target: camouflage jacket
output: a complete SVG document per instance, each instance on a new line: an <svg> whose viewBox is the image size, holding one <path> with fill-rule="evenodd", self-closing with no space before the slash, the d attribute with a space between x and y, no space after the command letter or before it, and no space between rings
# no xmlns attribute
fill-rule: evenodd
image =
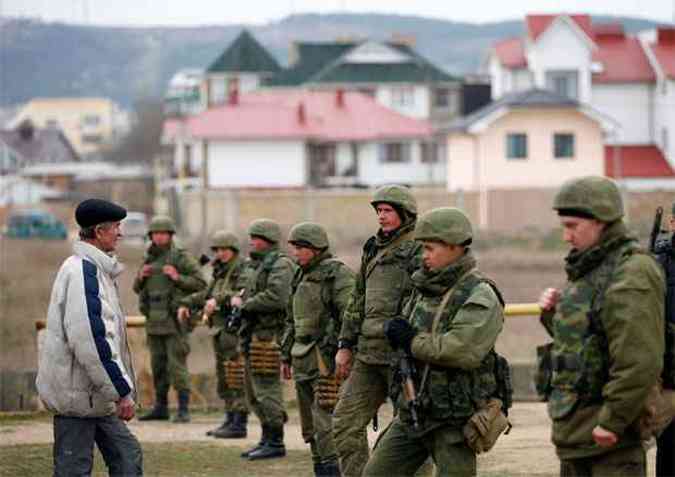
<svg viewBox="0 0 675 477"><path fill-rule="evenodd" d="M503 305L494 284L478 272L473 254L469 251L455 263L439 271L419 270L414 273L412 278L415 285L414 295L406 307L405 313L417 333L411 344L411 352L416 361L420 382L427 364L430 372L422 390L424 412L423 425L419 432L424 433L443 425L449 425L457 428L458 432L466 421L477 409L478 403L497 395L496 356L493 348L503 326ZM398 404L403 422L409 421L409 411L400 394ZM432 332L433 323L444 296L448 291L449 297L434 331Z"/></svg>
<svg viewBox="0 0 675 477"><path fill-rule="evenodd" d="M216 260L213 265L212 281L206 289L199 291L188 296L181 300L180 304L191 309L192 313L201 316L201 312L204 306L206 301L212 298L216 300L218 308L209 319L208 325L212 330L212 334L219 332L226 326L226 320L231 309L230 304L230 299L244 289L246 284L245 282L246 278L245 267L242 261L237 257L226 263Z"/></svg>
<svg viewBox="0 0 675 477"><path fill-rule="evenodd" d="M319 369L316 352L313 350L318 346L322 360L329 372L334 372L334 360L337 347L337 340L342 320L354 283L354 274L344 263L332 257L330 253L326 252L316 257L307 267L299 268L295 273L282 344L282 360L293 364L294 379L299 381L318 377Z"/></svg>
<svg viewBox="0 0 675 477"><path fill-rule="evenodd" d="M296 264L285 254L274 247L263 253L251 253L252 260L248 261L246 266L250 268L247 273L246 282L245 300L241 308L243 313L255 320L254 332L259 335L261 334L270 339L274 336L280 336L282 332L286 315L288 301L290 297L293 278L296 270Z"/></svg>
<svg viewBox="0 0 675 477"><path fill-rule="evenodd" d="M641 413L647 394L661 374L664 351L664 279L659 266L654 259L639 249L636 242L628 236L624 224L619 221L604 231L598 244L582 252L573 251L566 257L568 282L562 293L552 319L553 340L552 357L553 366L552 389L548 404L549 414L553 421L552 438L560 458L581 458L604 453L618 448L639 445L639 437L632 425ZM610 449L598 447L592 439L592 431L596 424L620 436L618 444Z"/></svg>
<svg viewBox="0 0 675 477"><path fill-rule="evenodd" d="M393 236L385 238L381 233L369 239L364 246L361 265L352 295L343 318L343 323L339 338L357 344L358 348L355 358L367 364L388 365L392 357L392 350L384 335L383 325L386 321L401 315L403 307L410 297L413 288L411 278L412 273L421 265L421 245L412 239L412 231L415 225L414 221L400 228ZM387 249L378 259L378 253Z"/></svg>
<svg viewBox="0 0 675 477"><path fill-rule="evenodd" d="M199 291L206 287L206 283L202 276L198 262L183 249L172 243L169 248L162 248L152 245L148 248L142 265L152 265L153 272L151 276L141 279L137 273L133 286L133 291L139 295L139 310L146 318L146 329L149 334L174 334L183 330L177 326L176 312L180 302L187 294ZM162 272L163 265L173 265L179 273L178 278L175 282Z"/></svg>

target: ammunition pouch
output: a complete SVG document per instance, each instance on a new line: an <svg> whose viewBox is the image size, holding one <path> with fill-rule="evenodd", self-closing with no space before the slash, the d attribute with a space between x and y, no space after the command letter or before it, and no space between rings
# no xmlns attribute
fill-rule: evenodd
<svg viewBox="0 0 675 477"><path fill-rule="evenodd" d="M553 343L547 343L547 344L536 347L537 361L537 365L534 378L536 391L539 397L543 401L548 401L550 395L552 391L552 384L553 366L552 351Z"/></svg>
<svg viewBox="0 0 675 477"><path fill-rule="evenodd" d="M279 345L274 341L261 341L254 338L250 344L248 355L250 362L251 374L269 376L279 375L280 369L280 362L281 354Z"/></svg>
<svg viewBox="0 0 675 477"><path fill-rule="evenodd" d="M233 359L224 361L225 379L227 389L240 390L244 389L244 359L241 354Z"/></svg>
<svg viewBox="0 0 675 477"><path fill-rule="evenodd" d="M316 398L319 406L323 409L329 412L332 412L337 403L341 381L334 375L330 375L328 376L319 376L315 391Z"/></svg>
<svg viewBox="0 0 675 477"><path fill-rule="evenodd" d="M477 454L490 451L502 433L508 434L512 425L502 411L503 404L500 399L491 398L473 414L463 428L463 435L468 446Z"/></svg>

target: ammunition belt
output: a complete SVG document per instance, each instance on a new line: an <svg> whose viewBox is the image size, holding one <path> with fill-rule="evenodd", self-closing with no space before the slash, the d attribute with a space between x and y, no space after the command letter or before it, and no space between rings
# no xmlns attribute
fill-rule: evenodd
<svg viewBox="0 0 675 477"><path fill-rule="evenodd" d="M241 354L233 359L224 361L225 375L225 381L227 389L232 389L239 390L244 389L244 359Z"/></svg>
<svg viewBox="0 0 675 477"><path fill-rule="evenodd" d="M341 381L334 375L322 376L319 376L315 392L316 394L317 401L320 407L327 411L332 412L337 403Z"/></svg>
<svg viewBox="0 0 675 477"><path fill-rule="evenodd" d="M271 376L278 375L280 371L280 357L281 355L279 345L273 341L263 341L253 340L250 345L249 356L251 371L254 374Z"/></svg>

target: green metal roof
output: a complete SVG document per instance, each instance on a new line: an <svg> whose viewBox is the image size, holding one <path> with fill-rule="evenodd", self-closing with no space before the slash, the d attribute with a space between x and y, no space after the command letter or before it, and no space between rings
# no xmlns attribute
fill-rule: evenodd
<svg viewBox="0 0 675 477"><path fill-rule="evenodd" d="M343 63L327 69L311 78L310 82L315 83L392 83L397 82L416 83L453 81L454 78L432 67L426 67L415 63L407 62L386 64L378 63Z"/></svg>
<svg viewBox="0 0 675 477"><path fill-rule="evenodd" d="M313 76L331 63L337 60L346 53L357 45L356 43L296 43L298 58L297 63L268 80L266 84L272 86L298 86L306 82Z"/></svg>
<svg viewBox="0 0 675 477"><path fill-rule="evenodd" d="M207 70L208 73L221 72L271 72L275 73L281 71L279 64L263 46L258 43L252 35L247 30L243 30L230 46L211 64Z"/></svg>

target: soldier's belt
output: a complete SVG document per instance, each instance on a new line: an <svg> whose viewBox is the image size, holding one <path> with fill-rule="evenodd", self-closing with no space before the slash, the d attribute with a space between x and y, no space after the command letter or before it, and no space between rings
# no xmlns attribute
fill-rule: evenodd
<svg viewBox="0 0 675 477"><path fill-rule="evenodd" d="M244 389L244 359L242 355L238 355L237 358L230 360L225 360L223 364L225 371L225 382L228 389Z"/></svg>
<svg viewBox="0 0 675 477"><path fill-rule="evenodd" d="M257 375L267 375L269 376L278 375L280 370L280 349L277 343L273 341L261 341L254 339L250 345L249 356L251 372Z"/></svg>

